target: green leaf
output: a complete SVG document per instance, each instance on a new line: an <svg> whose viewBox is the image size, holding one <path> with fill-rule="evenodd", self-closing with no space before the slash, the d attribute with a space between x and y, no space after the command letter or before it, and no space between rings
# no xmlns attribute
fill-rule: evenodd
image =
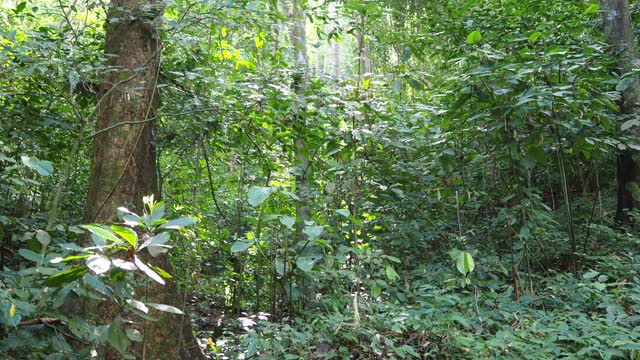
<svg viewBox="0 0 640 360"><path fill-rule="evenodd" d="M152 269L159 274L162 278L167 279L172 279L173 277L173 276L161 268L157 266L152 266Z"/></svg>
<svg viewBox="0 0 640 360"><path fill-rule="evenodd" d="M387 255L384 255L382 256L390 261L400 264L401 262L401 260L396 257Z"/></svg>
<svg viewBox="0 0 640 360"><path fill-rule="evenodd" d="M134 213L124 207L119 207L117 210L117 214L118 218L124 221L126 225L128 225L134 227L143 224L143 220L141 217Z"/></svg>
<svg viewBox="0 0 640 360"><path fill-rule="evenodd" d="M393 282L398 279L399 279L399 276L395 270L390 264L385 262L385 273L388 279L392 282Z"/></svg>
<svg viewBox="0 0 640 360"><path fill-rule="evenodd" d="M315 225L317 226L306 226L303 231L308 237L309 240L312 241L316 239L322 235L324 228L323 226L319 226Z"/></svg>
<svg viewBox="0 0 640 360"><path fill-rule="evenodd" d="M288 266L288 264L281 260L282 259L277 258L275 263L275 267L277 274L281 277L283 277L284 276L286 272L291 270Z"/></svg>
<svg viewBox="0 0 640 360"><path fill-rule="evenodd" d="M152 257L156 257L162 254L167 253L171 246L167 245L155 244L157 245L149 245L147 249L149 253Z"/></svg>
<svg viewBox="0 0 640 360"><path fill-rule="evenodd" d="M635 77L629 76L630 77L625 77L620 80L617 84L615 90L619 92L623 92L627 90L634 82L636 80Z"/></svg>
<svg viewBox="0 0 640 360"><path fill-rule="evenodd" d="M592 279L599 275L599 272L592 270L589 271L583 274L582 278L587 280L589 279Z"/></svg>
<svg viewBox="0 0 640 360"><path fill-rule="evenodd" d="M127 261L120 259L112 259L112 264L120 269L127 271L132 271L136 269L136 267L134 263L129 261Z"/></svg>
<svg viewBox="0 0 640 360"><path fill-rule="evenodd" d="M101 225L93 224L89 224L87 225L81 225L82 228L84 228L94 235L106 241L111 241L115 243L119 244L123 243L122 239L118 238L115 234L110 228L102 227ZM99 246L101 244L96 244Z"/></svg>
<svg viewBox="0 0 640 360"><path fill-rule="evenodd" d="M182 217L184 218L175 219L163 224L158 228L163 229L173 229L178 230L184 227L187 227L192 225L196 223L198 221L197 220L191 217Z"/></svg>
<svg viewBox="0 0 640 360"><path fill-rule="evenodd" d="M93 275L89 273L85 273L83 279L83 283L89 287L104 295L109 297L113 295L111 290L107 286L98 276Z"/></svg>
<svg viewBox="0 0 640 360"><path fill-rule="evenodd" d="M146 248L150 254L154 257L158 256L159 254L166 253L171 246L165 244L170 238L170 233L166 232L161 233L156 235L146 241L140 246L140 250Z"/></svg>
<svg viewBox="0 0 640 360"><path fill-rule="evenodd" d="M266 200L269 196L273 188L267 187L252 187L248 193L248 201L251 206L256 207Z"/></svg>
<svg viewBox="0 0 640 360"><path fill-rule="evenodd" d="M232 245L231 250L231 252L234 253L241 252L250 248L253 244L252 242L242 241L237 241Z"/></svg>
<svg viewBox="0 0 640 360"><path fill-rule="evenodd" d="M471 32L467 37L466 42L469 44L473 44L481 40L482 38L482 36L480 32L476 30L476 31Z"/></svg>
<svg viewBox="0 0 640 360"><path fill-rule="evenodd" d="M525 147L525 148L527 155L533 159L537 162L541 164L546 164L547 160L547 156L546 153L542 147L536 144L531 145Z"/></svg>
<svg viewBox="0 0 640 360"><path fill-rule="evenodd" d="M147 306L143 303L137 300L133 299L127 299L126 301L128 305L146 314L150 311L149 310Z"/></svg>
<svg viewBox="0 0 640 360"><path fill-rule="evenodd" d="M168 305L164 304L150 303L146 303L147 306L154 308L161 311L176 314L183 315L184 313L183 311L175 307Z"/></svg>
<svg viewBox="0 0 640 360"><path fill-rule="evenodd" d="M79 81L79 74L74 70L70 70L68 74L68 79L70 86L71 89L75 89Z"/></svg>
<svg viewBox="0 0 640 360"><path fill-rule="evenodd" d="M151 212L149 216L149 221L146 225L150 227L163 218L165 211L165 207L164 202L158 202L154 204L153 204L150 209Z"/></svg>
<svg viewBox="0 0 640 360"><path fill-rule="evenodd" d="M107 340L109 344L119 352L124 355L126 352L129 342L127 335L122 326L123 323L121 318L118 316L111 322L108 328L107 333Z"/></svg>
<svg viewBox="0 0 640 360"><path fill-rule="evenodd" d="M418 90L422 90L424 89L424 85L420 82L411 77L407 77L407 80L409 84L413 89Z"/></svg>
<svg viewBox="0 0 640 360"><path fill-rule="evenodd" d="M529 36L528 41L530 43L535 43L541 35L541 33L536 31Z"/></svg>
<svg viewBox="0 0 640 360"><path fill-rule="evenodd" d="M24 1L20 3L16 6L14 12L16 15L22 12L26 7L26 2Z"/></svg>
<svg viewBox="0 0 640 360"><path fill-rule="evenodd" d="M600 8L599 4L593 3L595 4L592 4L586 9L584 13L588 15L597 13Z"/></svg>
<svg viewBox="0 0 640 360"><path fill-rule="evenodd" d="M402 90L403 80L402 78L397 78L393 83L392 87L392 91L395 93L399 93Z"/></svg>
<svg viewBox="0 0 640 360"><path fill-rule="evenodd" d="M87 270L87 266L79 266L59 273L48 278L43 281L45 286L54 287L60 287L65 285L80 278Z"/></svg>
<svg viewBox="0 0 640 360"><path fill-rule="evenodd" d="M323 240L319 239L316 239L315 242L319 245L328 249L333 252L334 250L332 246L327 242Z"/></svg>
<svg viewBox="0 0 640 360"><path fill-rule="evenodd" d="M53 175L54 170L53 166L51 162L47 161L40 160L34 157L25 156L21 156L22 163L29 168L35 171L39 174L43 176L49 176Z"/></svg>
<svg viewBox="0 0 640 360"><path fill-rule="evenodd" d="M125 329L126 334L129 339L130 340L136 342L141 342L143 341L143 337L141 333L138 330L134 329L129 328Z"/></svg>
<svg viewBox="0 0 640 360"><path fill-rule="evenodd" d="M458 323L464 327L464 328L468 328L469 326L469 324L465 318L458 314L454 314L449 318L453 321Z"/></svg>
<svg viewBox="0 0 640 360"><path fill-rule="evenodd" d="M457 256L456 262L456 266L459 272L466 275L474 271L475 266L474 261L470 253L461 250Z"/></svg>
<svg viewBox="0 0 640 360"><path fill-rule="evenodd" d="M623 131L625 131L629 129L634 126L638 126L640 125L640 121L639 121L635 119L630 119L632 120L628 120L621 125L620 129Z"/></svg>
<svg viewBox="0 0 640 360"><path fill-rule="evenodd" d="M300 256L296 261L296 266L301 270L304 272L310 272L318 258L317 256Z"/></svg>
<svg viewBox="0 0 640 360"><path fill-rule="evenodd" d="M110 267L111 267L111 263L110 259L105 256L101 255L92 255L87 258L86 263L87 267L97 274L99 275L109 271Z"/></svg>
<svg viewBox="0 0 640 360"><path fill-rule="evenodd" d="M130 228L116 225L111 225L111 229L118 235L124 239L135 249L137 248L137 244L138 236L136 232Z"/></svg>
<svg viewBox="0 0 640 360"><path fill-rule="evenodd" d="M338 209L334 212L336 213L343 216L347 218L352 215L348 209Z"/></svg>
<svg viewBox="0 0 640 360"><path fill-rule="evenodd" d="M37 240L44 246L46 246L51 242L51 238L48 232L41 230L37 230L35 235Z"/></svg>
<svg viewBox="0 0 640 360"><path fill-rule="evenodd" d="M164 279L148 266L141 261L137 256L134 256L134 264L143 272L153 280L163 285L165 284L165 283Z"/></svg>
<svg viewBox="0 0 640 360"><path fill-rule="evenodd" d="M18 249L18 254L25 258L25 259L38 263L42 263L44 260L43 256L31 250L25 249L20 249L19 251Z"/></svg>
<svg viewBox="0 0 640 360"><path fill-rule="evenodd" d="M379 297L381 295L382 291L382 289L379 283L377 282L375 282L371 287L370 292L371 296L375 299Z"/></svg>
<svg viewBox="0 0 640 360"><path fill-rule="evenodd" d="M292 230L294 226L296 221L296 217L281 217L280 219L280 223L287 227L288 229Z"/></svg>

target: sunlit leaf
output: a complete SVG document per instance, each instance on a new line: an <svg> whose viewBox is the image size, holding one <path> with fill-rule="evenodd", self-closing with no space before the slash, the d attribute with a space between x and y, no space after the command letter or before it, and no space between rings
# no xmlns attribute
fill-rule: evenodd
<svg viewBox="0 0 640 360"><path fill-rule="evenodd" d="M482 36L480 32L476 30L476 31L471 32L467 37L466 42L469 44L474 44L482 39Z"/></svg>
<svg viewBox="0 0 640 360"><path fill-rule="evenodd" d="M158 310L170 313L181 315L185 313L181 310L175 307L169 305L153 303L146 303L147 306L154 308Z"/></svg>
<svg viewBox="0 0 640 360"><path fill-rule="evenodd" d="M231 248L231 252L234 253L241 252L250 248L253 244L252 242L244 241L235 241Z"/></svg>
<svg viewBox="0 0 640 360"><path fill-rule="evenodd" d="M197 221L196 219L189 217L182 217L184 218L175 219L163 224L158 227L161 229L177 229L175 230L181 229L181 228L190 226L196 223Z"/></svg>
<svg viewBox="0 0 640 360"><path fill-rule="evenodd" d="M99 275L105 273L110 269L111 265L111 260L105 256L101 255L92 255L87 258L86 263L87 267L95 273Z"/></svg>
<svg viewBox="0 0 640 360"><path fill-rule="evenodd" d="M456 267L461 274L466 275L474 271L475 266L474 261L470 253L461 250L457 256L456 263Z"/></svg>
<svg viewBox="0 0 640 360"><path fill-rule="evenodd" d="M122 239L118 238L115 234L111 229L94 224L89 224L80 226L98 237L108 241L111 241L115 243L123 243Z"/></svg>
<svg viewBox="0 0 640 360"><path fill-rule="evenodd" d="M252 187L248 193L248 201L251 206L256 207L266 200L269 196L272 190L270 187Z"/></svg>
<svg viewBox="0 0 640 360"><path fill-rule="evenodd" d="M134 262L137 267L148 276L153 280L163 285L165 284L165 283L164 279L148 266L141 261L137 256L134 256Z"/></svg>
<svg viewBox="0 0 640 360"><path fill-rule="evenodd" d="M34 157L22 156L21 159L23 164L29 168L35 171L39 174L43 176L49 176L53 175L54 170L53 166L51 162L47 161L40 160Z"/></svg>
<svg viewBox="0 0 640 360"><path fill-rule="evenodd" d="M287 227L287 228L291 230L294 226L296 221L296 218L294 217L281 217L280 219L280 223Z"/></svg>

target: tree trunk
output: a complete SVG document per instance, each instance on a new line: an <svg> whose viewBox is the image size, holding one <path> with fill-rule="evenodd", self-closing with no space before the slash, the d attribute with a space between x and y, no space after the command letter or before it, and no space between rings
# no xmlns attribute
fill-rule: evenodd
<svg viewBox="0 0 640 360"><path fill-rule="evenodd" d="M628 0L603 0L602 5L605 37L618 59L615 70L621 77L631 72L638 60L635 37L633 31ZM616 216L617 220L624 223L630 222L626 211L640 208L640 152L628 149L618 155L617 172L618 202ZM634 76L633 81L622 93L622 98L620 106L621 118L621 123L638 118L640 114L640 81L638 76ZM636 125L630 129L632 137L640 138L640 126Z"/></svg>
<svg viewBox="0 0 640 360"><path fill-rule="evenodd" d="M161 43L158 28L164 9L162 0L113 0L109 7L106 34L105 54L110 71L105 75L100 87L101 99L98 111L94 149L89 187L84 214L84 222L105 222L114 220L117 207L122 206L141 212L143 196L157 193L156 169L154 143L154 120L158 102L157 83L159 72ZM162 312L152 314L158 321L137 321L140 331L144 336L144 343L136 343L131 349L138 357L146 359L205 359L193 335L190 321L187 316L180 316ZM183 307L175 282L168 282L165 287L154 283L147 288L137 289L136 293L146 301ZM98 308L98 313L105 322L110 322L117 314L115 308L102 304ZM144 259L167 271L172 271L168 257L164 255L153 259ZM105 358L110 359L120 359L120 355L108 349Z"/></svg>
<svg viewBox="0 0 640 360"><path fill-rule="evenodd" d="M296 213L298 220L298 238L302 241L302 230L304 227L304 221L311 220L311 211L309 205L311 196L311 192L309 183L310 169L310 160L304 137L304 132L307 125L306 118L305 92L308 88L309 64L306 42L306 20L305 13L302 1L298 0L293 0L291 6L290 18L291 22L289 27L290 33L290 40L293 47L295 62L293 74L292 85L293 89L297 96L294 112L295 120L293 124L296 130L296 137L294 141L295 155L297 164L295 177L296 181L296 194L300 199L297 204L296 209Z"/></svg>

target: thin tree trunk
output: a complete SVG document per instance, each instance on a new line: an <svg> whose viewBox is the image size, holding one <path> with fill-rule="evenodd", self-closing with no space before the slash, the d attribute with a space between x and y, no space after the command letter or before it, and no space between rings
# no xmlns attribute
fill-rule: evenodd
<svg viewBox="0 0 640 360"><path fill-rule="evenodd" d="M617 66L614 70L621 76L630 73L637 64L638 58L636 46L636 41L633 31L628 0L602 0L602 6L605 37L607 42L618 57ZM617 164L618 205L617 204L616 220L625 223L629 222L627 211L640 208L640 166L639 151L628 149L619 154ZM640 114L640 79L635 75L632 82L622 93L622 100L620 105L621 123L638 118ZM640 126L636 125L630 129L635 138L640 137Z"/></svg>
<svg viewBox="0 0 640 360"><path fill-rule="evenodd" d="M85 222L104 222L114 220L117 207L125 206L137 211L142 210L142 196L157 194L155 151L153 143L154 123L158 101L157 84L159 73L161 42L157 27L164 10L163 1L113 0L109 7L106 34L105 54L108 66L114 70L107 73L101 84L100 92L104 97L98 110L93 158L87 198L85 205L84 218ZM187 316L180 316L162 312L152 314L158 321L138 322L139 331L144 334L144 343L132 345L131 349L138 357L146 359L205 359L193 335L190 321ZM168 282L166 286L153 285L136 291L146 301L171 305L182 309L182 302L175 282ZM104 322L111 322L117 314L116 308L102 304L98 306L98 313ZM169 272L173 272L168 257L164 255L154 259L144 259ZM108 349L105 358L110 359L120 359L120 355ZM121 122L130 123L117 126Z"/></svg>
<svg viewBox="0 0 640 360"><path fill-rule="evenodd" d="M297 164L296 175L296 194L300 199L297 204L296 209L296 213L298 220L298 238L302 241L302 230L304 227L304 221L311 220L311 210L309 205L311 194L309 181L310 173L310 160L304 137L304 132L307 125L306 116L305 93L308 87L309 65L306 42L306 20L303 1L299 0L293 0L291 6L290 18L291 22L289 26L290 34L290 40L292 44L294 52L295 64L293 74L292 86L297 96L297 102L294 112L295 119L294 124L296 131L296 137L294 141L295 155Z"/></svg>

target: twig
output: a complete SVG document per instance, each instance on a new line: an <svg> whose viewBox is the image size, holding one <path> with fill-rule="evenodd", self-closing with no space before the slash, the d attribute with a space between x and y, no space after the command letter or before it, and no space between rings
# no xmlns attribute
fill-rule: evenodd
<svg viewBox="0 0 640 360"><path fill-rule="evenodd" d="M208 176L210 190L213 201L217 210L220 215L227 223L231 224L230 222L219 206L216 196L211 173L209 159L204 142L202 139L200 140L202 148Z"/></svg>

